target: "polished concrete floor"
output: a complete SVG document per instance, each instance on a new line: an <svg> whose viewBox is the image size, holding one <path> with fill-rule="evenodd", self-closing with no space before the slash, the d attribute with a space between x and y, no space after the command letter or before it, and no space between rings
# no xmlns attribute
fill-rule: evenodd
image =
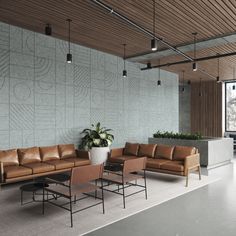
<svg viewBox="0 0 236 236"><path fill-rule="evenodd" d="M160 236L236 236L236 157L231 164L213 169L209 171L203 169L203 174L218 176L221 180L209 185L189 193L137 214L112 224L88 234L90 236L121 236L119 235L128 236L147 236L151 235Z"/></svg>

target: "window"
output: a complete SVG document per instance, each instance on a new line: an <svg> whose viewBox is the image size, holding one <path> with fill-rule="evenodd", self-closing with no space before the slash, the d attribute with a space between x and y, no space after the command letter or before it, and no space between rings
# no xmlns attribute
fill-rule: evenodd
<svg viewBox="0 0 236 236"><path fill-rule="evenodd" d="M226 131L229 131L236 132L236 82L229 82L225 83L225 103L226 101L225 108L225 125Z"/></svg>

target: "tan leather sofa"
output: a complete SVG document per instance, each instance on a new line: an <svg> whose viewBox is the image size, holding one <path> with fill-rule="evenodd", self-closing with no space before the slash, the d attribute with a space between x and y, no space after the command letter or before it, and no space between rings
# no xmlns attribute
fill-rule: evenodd
<svg viewBox="0 0 236 236"><path fill-rule="evenodd" d="M58 145L45 147L35 147L25 148L6 150L0 150L0 167L1 184L15 182L24 180L31 179L42 176L57 173L64 172L70 169L75 166L89 165L90 163L88 152L76 150L73 144L66 144L62 145Z"/></svg>
<svg viewBox="0 0 236 236"><path fill-rule="evenodd" d="M188 179L190 171L197 170L199 174L199 179L201 179L200 160L200 155L195 147L177 146L171 146L155 144L146 144L130 143L126 143L125 148L118 148L112 149L108 158L109 162L118 163L122 163L126 160L146 156L147 158L146 169L150 171L160 172L162 173L178 175L186 177L186 186L188 186Z"/></svg>

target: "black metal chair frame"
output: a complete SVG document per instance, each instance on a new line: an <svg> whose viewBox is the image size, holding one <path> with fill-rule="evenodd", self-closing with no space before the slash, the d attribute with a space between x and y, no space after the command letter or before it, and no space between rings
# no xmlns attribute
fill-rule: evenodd
<svg viewBox="0 0 236 236"><path fill-rule="evenodd" d="M100 197L97 196L97 188L95 191L94 195L93 195L89 193L82 193L87 196L76 199L76 195L72 196L72 188L71 184L67 184L57 181L50 179L49 180L54 183L63 186L69 190L69 196L59 192L51 190L47 188L43 188L43 192L42 211L43 215L45 212L45 202L49 203L53 205L61 208L70 212L71 227L73 227L73 214L77 213L95 206L102 204L103 215L105 212L104 201L103 182L102 177L101 180L101 186L97 186L97 180L95 180L95 186L96 186L100 189L101 189L102 196ZM74 211L73 210L72 206L73 204L72 203L76 204L76 202L80 201L89 197L93 197L93 198L101 200L101 201L78 210ZM58 204L54 202L59 198L65 198L69 200L70 201L62 204ZM48 193L54 194L52 198L48 198ZM47 197L47 199L45 199L45 194ZM70 205L67 208L66 205Z"/></svg>
<svg viewBox="0 0 236 236"><path fill-rule="evenodd" d="M118 185L118 188L113 190L111 190L107 188L103 188L104 191L106 191L114 193L123 196L123 205L125 209L126 207L125 198L126 198L139 193L141 192L145 192L145 197L147 200L147 190L146 175L146 171L144 168L142 177L140 174L136 173L134 173L138 175L141 176L139 177L144 179L144 185L141 185L137 183L137 179L136 178L135 183L127 182L125 180L125 176L123 172L123 170L120 174L119 172L108 172L108 175L111 173L118 176L121 176L122 182L123 183L114 180L114 181L106 179L106 177L102 177L104 178L102 179L108 183L102 186L105 187L109 186L113 184ZM143 189L140 190L129 194L127 196L125 193L125 189L133 186L135 186L143 188ZM119 191L122 190L122 192ZM121 189L120 187L121 185Z"/></svg>

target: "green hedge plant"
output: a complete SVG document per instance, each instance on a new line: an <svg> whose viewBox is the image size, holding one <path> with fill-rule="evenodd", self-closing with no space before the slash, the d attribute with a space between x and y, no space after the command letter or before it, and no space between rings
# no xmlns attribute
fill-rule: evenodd
<svg viewBox="0 0 236 236"><path fill-rule="evenodd" d="M109 129L106 129L106 127L101 127L101 125L99 121L96 125L92 124L91 126L92 126L90 130L90 128L84 129L81 133L83 136L79 147L80 149L89 150L93 147L107 147L111 145L114 140L114 136L108 132L113 130Z"/></svg>
<svg viewBox="0 0 236 236"><path fill-rule="evenodd" d="M181 139L194 140L198 140L202 139L202 138L201 134L195 133L196 134L181 133L167 132L169 131L164 132L158 131L152 135L154 136L152 137L157 138L162 138L177 139Z"/></svg>

